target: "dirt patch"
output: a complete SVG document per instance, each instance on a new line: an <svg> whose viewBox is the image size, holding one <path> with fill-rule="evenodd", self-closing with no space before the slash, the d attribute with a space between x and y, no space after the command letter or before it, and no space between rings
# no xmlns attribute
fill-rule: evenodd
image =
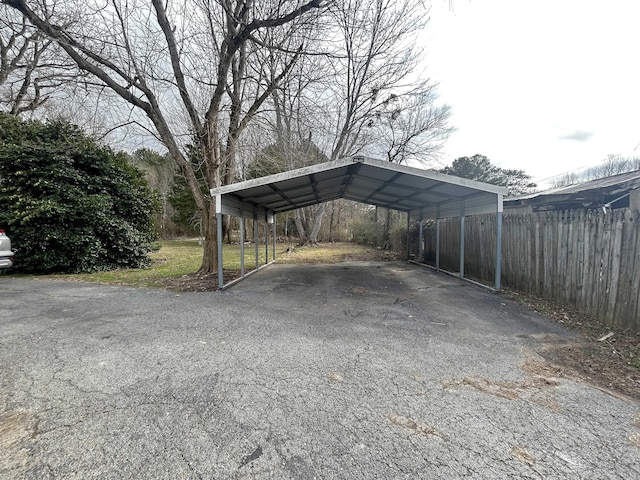
<svg viewBox="0 0 640 480"><path fill-rule="evenodd" d="M392 413L387 417L389 421L393 424L413 431L416 433L426 436L438 435L437 431L432 427L421 424L410 418Z"/></svg>
<svg viewBox="0 0 640 480"><path fill-rule="evenodd" d="M588 383L608 393L618 394L640 400L640 333L633 332L606 325L577 310L527 294L506 290L502 294L506 297L524 306L545 316L553 321L578 334L577 338L571 342L557 342L553 336L546 338L537 338L542 346L538 352L547 362L545 367L553 372L553 376L567 378Z"/></svg>
<svg viewBox="0 0 640 480"><path fill-rule="evenodd" d="M155 281L156 284L168 290L178 292L193 292L216 291L219 289L218 278L218 274L207 274L191 273L193 274L183 275L179 277L168 278ZM224 277L225 283L228 283L235 279L240 277L240 272L233 270L224 270Z"/></svg>
<svg viewBox="0 0 640 480"><path fill-rule="evenodd" d="M512 452L513 457L529 465L535 465L535 458L522 446L517 445L512 447L511 454Z"/></svg>
<svg viewBox="0 0 640 480"><path fill-rule="evenodd" d="M400 259L399 254L395 252L382 250L372 250L372 251L354 254L347 254L343 255L341 261L396 261Z"/></svg>
<svg viewBox="0 0 640 480"><path fill-rule="evenodd" d="M515 400L523 398L555 411L559 410L559 405L548 390L552 387L558 386L559 382L546 374L553 373L551 369L546 369L536 363L527 355L525 361L521 368L526 377L521 381L498 381L480 377L469 376L461 378L445 379L441 382L444 388L455 388L459 389L470 388L480 392L509 400Z"/></svg>
<svg viewBox="0 0 640 480"><path fill-rule="evenodd" d="M327 378L332 381L337 382L343 382L344 380L343 376L338 373L332 372L328 374L327 373Z"/></svg>

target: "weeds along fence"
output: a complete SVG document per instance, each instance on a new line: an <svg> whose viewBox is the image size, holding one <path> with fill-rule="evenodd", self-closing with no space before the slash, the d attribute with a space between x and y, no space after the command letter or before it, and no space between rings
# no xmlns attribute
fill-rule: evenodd
<svg viewBox="0 0 640 480"><path fill-rule="evenodd" d="M571 305L605 323L640 331L640 231L639 220L640 212L622 209L609 212L583 210L511 215L505 214L503 218L502 253L502 285L513 289L534 294L565 304ZM496 215L483 215L465 218L465 276L493 283L495 275L495 245ZM459 252L460 226L459 219L440 220L440 267L454 272L459 270ZM425 231L425 260L431 264L435 259L435 227Z"/></svg>

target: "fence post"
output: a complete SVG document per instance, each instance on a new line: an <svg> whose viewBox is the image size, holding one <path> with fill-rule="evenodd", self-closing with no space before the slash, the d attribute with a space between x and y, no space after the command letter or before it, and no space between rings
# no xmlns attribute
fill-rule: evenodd
<svg viewBox="0 0 640 480"><path fill-rule="evenodd" d="M503 208L503 198L501 194L497 194L497 199L496 228L496 254L495 287L496 291L499 291L501 287L501 275L502 253L502 230Z"/></svg>

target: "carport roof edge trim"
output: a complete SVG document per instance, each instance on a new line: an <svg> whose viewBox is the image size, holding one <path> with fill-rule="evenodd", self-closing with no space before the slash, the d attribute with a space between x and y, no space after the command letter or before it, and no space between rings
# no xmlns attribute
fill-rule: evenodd
<svg viewBox="0 0 640 480"><path fill-rule="evenodd" d="M231 194L236 194L239 198L242 197L241 192L269 185L274 185L280 182L288 181L298 178L309 177L316 174L357 164L367 165L373 168L431 180L442 184L446 184L469 189L484 193L500 195L507 195L507 189L503 187L449 175L430 170L422 169L366 157L345 157L337 160L309 166L293 170L210 189L211 196ZM450 199L461 199L465 196L450 195ZM267 206L256 202L256 206L267 208ZM296 209L295 205L291 205L287 210ZM274 193L279 190L274 186ZM308 185L312 188L311 180ZM363 197L363 202L367 203Z"/></svg>

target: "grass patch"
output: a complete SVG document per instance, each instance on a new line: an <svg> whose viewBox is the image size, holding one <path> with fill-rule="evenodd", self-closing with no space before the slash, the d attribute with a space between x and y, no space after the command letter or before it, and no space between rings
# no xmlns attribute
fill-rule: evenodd
<svg viewBox="0 0 640 480"><path fill-rule="evenodd" d="M364 260L366 256L379 255L380 251L368 246L351 243L328 243L315 246L293 247L291 252L286 252L286 246L281 254L277 248L277 259L278 263L292 264L299 263L334 263L352 260Z"/></svg>
<svg viewBox="0 0 640 480"><path fill-rule="evenodd" d="M46 277L82 282L88 282L115 285L123 285L139 287L164 287L171 279L177 279L191 275L200 268L204 248L195 240L166 240L160 242L160 249L150 254L152 264L149 268L135 269L122 269L82 274L54 274ZM327 263L356 260L390 259L377 257L394 255L370 247L349 243L334 243L311 247L296 247L290 252L286 252L288 245L279 243L276 247L276 256L278 263ZM225 270L240 270L240 246L225 244L223 248L223 265ZM244 253L246 271L254 270L256 262L254 245L246 245ZM258 254L258 264L264 266L266 254L265 246L260 244ZM273 246L269 245L269 257Z"/></svg>

